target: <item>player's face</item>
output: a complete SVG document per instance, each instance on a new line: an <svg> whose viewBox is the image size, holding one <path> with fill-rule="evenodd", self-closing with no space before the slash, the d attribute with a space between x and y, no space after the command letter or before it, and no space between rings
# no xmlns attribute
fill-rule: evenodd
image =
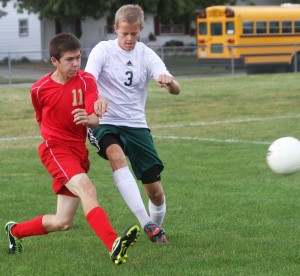
<svg viewBox="0 0 300 276"><path fill-rule="evenodd" d="M72 78L80 68L81 64L81 54L80 50L75 50L77 51L70 51L63 53L63 54L59 61L52 57L52 61L53 65L57 67L57 71L66 79Z"/></svg>
<svg viewBox="0 0 300 276"><path fill-rule="evenodd" d="M135 45L139 38L142 29L140 24L138 23L134 24L130 24L125 21L121 21L117 27L115 24L115 30L118 36L118 41L119 47L126 51L130 51L134 49Z"/></svg>

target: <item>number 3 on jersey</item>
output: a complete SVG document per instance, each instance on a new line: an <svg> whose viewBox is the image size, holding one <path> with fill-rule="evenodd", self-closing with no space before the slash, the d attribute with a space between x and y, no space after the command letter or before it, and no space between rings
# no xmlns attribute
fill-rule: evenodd
<svg viewBox="0 0 300 276"><path fill-rule="evenodd" d="M133 76L133 72L132 71L128 71L124 74L128 75L127 81L128 80L127 82L124 82L125 87L126 86L130 86L132 84Z"/></svg>
<svg viewBox="0 0 300 276"><path fill-rule="evenodd" d="M83 104L83 94L81 89L78 90L74 89L75 90L72 90L73 97L73 101L72 106L84 105ZM78 98L79 100L79 101L77 100Z"/></svg>

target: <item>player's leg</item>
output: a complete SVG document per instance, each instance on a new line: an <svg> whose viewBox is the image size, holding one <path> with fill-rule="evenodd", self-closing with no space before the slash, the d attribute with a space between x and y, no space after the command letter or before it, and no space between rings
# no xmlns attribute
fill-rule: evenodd
<svg viewBox="0 0 300 276"><path fill-rule="evenodd" d="M119 139L114 136L107 134L109 135L105 135L101 141L101 150L103 150L110 163L111 167L113 171L113 175L114 181L122 197L130 209L136 217L143 228L150 220L150 218L147 212L138 187L137 183L128 166L124 152L122 148L122 143Z"/></svg>
<svg viewBox="0 0 300 276"><path fill-rule="evenodd" d="M79 197L81 201L84 214L87 220L91 227L100 239L102 240L109 250L111 250L113 244L117 237L117 235L109 221L104 210L100 207L98 203L96 189L88 177L85 173L81 173L74 176L65 185L71 192Z"/></svg>
<svg viewBox="0 0 300 276"><path fill-rule="evenodd" d="M139 221L139 222L151 241L158 243L167 243L168 241L165 236L165 232L163 228L161 228L159 224L155 223L156 220L162 223L165 213L166 208L162 209L165 205L162 187L159 183L150 184L145 186L151 186L146 189L148 196L154 200L157 204L162 206L156 207L152 203L153 207L148 209L150 210L151 218L149 217L142 199L137 183L127 165L118 169L116 164L124 164L126 161L123 151L119 145L114 144L107 147L106 153L108 157L112 167L115 171L113 172L113 176L116 184L124 200ZM114 158L118 158L124 159L124 162L117 160L114 163ZM159 188L161 188L161 195L159 192Z"/></svg>
<svg viewBox="0 0 300 276"><path fill-rule="evenodd" d="M149 199L148 204L151 220L155 222L159 225L161 226L163 223L166 212L166 202L164 194L163 188L160 181L157 181L152 183L144 184L144 188L147 194Z"/></svg>
<svg viewBox="0 0 300 276"><path fill-rule="evenodd" d="M133 244L136 240L139 233L139 226L133 226L127 229L123 236L118 238L118 237L109 220L107 216L105 211L98 204L96 188L88 177L85 173L81 173L74 176L70 179L66 186L72 193L78 196L81 200L84 213L87 221L96 234L102 241L111 253L111 257L113 262L117 264L121 264L126 262L127 255L126 253L129 246Z"/></svg>
<svg viewBox="0 0 300 276"><path fill-rule="evenodd" d="M73 220L77 207L79 203L79 199L74 197L70 197L62 195L58 195L57 202L57 210L56 214L49 214L40 216L31 220L26 221L18 223L12 221L7 223L5 227L8 236L9 244L9 254L19 253L23 251L22 238L39 235L44 235L54 231L61 231L68 230L72 226Z"/></svg>
<svg viewBox="0 0 300 276"><path fill-rule="evenodd" d="M160 181L160 171L159 167L155 166L144 173L142 177L142 181L144 185L144 188L147 194L149 199L148 204L151 220L152 221L145 225L144 230L145 232L152 241L162 244L163 243L169 243L165 235L165 230L161 226L164 220L166 212L166 202L164 194L163 188Z"/></svg>
<svg viewBox="0 0 300 276"><path fill-rule="evenodd" d="M155 241L155 238L161 234L163 229L151 221L144 204L136 181L128 167L124 151L123 141L130 142L130 134L123 127L122 130L126 132L126 136L122 141L120 135L114 134L121 131L117 126L102 125L95 130L89 132L89 139L92 145L94 145L98 150L98 154L105 159L109 159L113 172L113 176L117 187L127 205L137 218L140 224L145 229L146 224L151 224L151 229L147 233L147 234L151 241ZM135 149L130 150L132 147L132 143L129 143L129 157L131 160L135 160L130 153L134 155ZM138 136L136 140L140 140ZM138 162L142 160L139 158ZM152 139L148 137L147 139Z"/></svg>
<svg viewBox="0 0 300 276"><path fill-rule="evenodd" d="M73 223L74 217L76 213L80 200L78 197L73 197L62 195L59 194L57 198L57 210L55 215L51 215L49 214L44 216L43 219L43 225L48 232L59 231L66 231L70 229L72 227Z"/></svg>
<svg viewBox="0 0 300 276"><path fill-rule="evenodd" d="M164 219L166 212L166 205L164 193L160 180L161 180L161 171L164 169L163 164L158 155L155 148L151 134L149 129L126 129L126 138L125 142L126 154L131 162L132 168L137 178L142 181L147 194L149 198L149 202L150 221L144 226L144 230L152 242L153 241L159 243L166 243L165 232L161 225Z"/></svg>

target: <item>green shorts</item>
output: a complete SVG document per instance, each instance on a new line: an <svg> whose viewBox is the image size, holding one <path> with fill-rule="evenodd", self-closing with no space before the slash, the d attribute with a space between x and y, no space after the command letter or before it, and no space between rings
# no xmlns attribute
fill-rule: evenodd
<svg viewBox="0 0 300 276"><path fill-rule="evenodd" d="M89 129L88 137L91 144L95 146L98 150L98 154L105 159L107 159L106 153L101 150L101 141L104 136L108 134L111 134L119 140L121 141L122 147L125 154L128 158L131 164L134 173L137 179L140 180L146 171L154 166L159 166L162 172L164 167L162 162L158 156L154 145L152 136L148 128L135 128L123 126L105 125L100 125L95 129Z"/></svg>

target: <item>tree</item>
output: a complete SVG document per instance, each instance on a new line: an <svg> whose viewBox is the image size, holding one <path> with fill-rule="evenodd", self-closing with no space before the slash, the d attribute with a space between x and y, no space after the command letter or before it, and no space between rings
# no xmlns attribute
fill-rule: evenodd
<svg viewBox="0 0 300 276"><path fill-rule="evenodd" d="M230 5L234 5L236 4L236 0L227 1L221 0L199 0L195 1L196 3L196 8L205 8L210 6L221 5L227 4Z"/></svg>
<svg viewBox="0 0 300 276"><path fill-rule="evenodd" d="M156 11L156 5L159 0L145 1L107 0L71 0L73 1L65 0L19 0L15 3L15 7L21 12L24 10L35 13L39 13L41 19L45 18L50 19L58 19L64 17L73 16L83 18L88 17L92 17L96 19L100 18L104 12L108 11L115 12L121 5L130 3L134 3L139 4L143 7L145 11ZM10 0L0 0L3 4L4 7Z"/></svg>

